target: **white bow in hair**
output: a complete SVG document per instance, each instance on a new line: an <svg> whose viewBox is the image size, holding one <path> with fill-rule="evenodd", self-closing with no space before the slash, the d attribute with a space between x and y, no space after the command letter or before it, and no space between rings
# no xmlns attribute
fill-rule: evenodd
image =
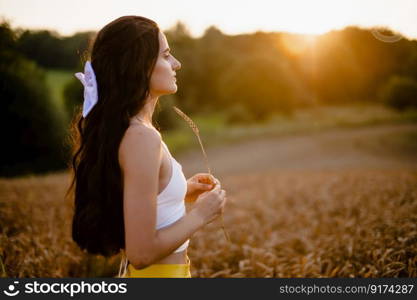
<svg viewBox="0 0 417 300"><path fill-rule="evenodd" d="M84 119L98 101L98 91L96 79L95 74L90 61L86 61L84 69L84 73L79 72L74 75L80 80L84 87L84 93L83 112L82 112Z"/></svg>

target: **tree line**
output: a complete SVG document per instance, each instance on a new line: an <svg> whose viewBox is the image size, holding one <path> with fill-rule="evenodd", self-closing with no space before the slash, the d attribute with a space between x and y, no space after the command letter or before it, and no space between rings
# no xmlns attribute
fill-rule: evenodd
<svg viewBox="0 0 417 300"><path fill-rule="evenodd" d="M351 26L314 37L280 32L257 32L248 34L226 35L214 26L209 27L200 38L192 37L185 24L179 23L165 32L173 54L182 62L182 69L177 72L179 88L177 94L169 96L169 101L162 101L161 106L177 104L189 114L205 112L221 112L225 114L229 123L263 122L276 113L291 115L296 108L330 104L346 104L362 102L386 104L397 109L417 108L417 41L404 38L394 43L382 42L373 36L371 30ZM62 167L62 158L66 155L61 145L66 133L66 125L53 112L54 105L45 82L45 69L61 69L73 72L82 70L86 51L96 32L81 32L65 38L54 32L13 29L5 22L0 26L0 90L2 102L3 125L12 124L14 126L2 127L10 141L10 154L13 159L1 163L0 175L15 173L36 161L37 168L44 165L48 169ZM82 86L74 77L65 88L65 103L69 116L82 102ZM157 114L157 123L166 128L174 128L173 114L162 108ZM43 155L47 161L56 161L50 166L42 160ZM51 158L48 153L55 153L55 157ZM385 34L390 34L389 29L385 29Z"/></svg>

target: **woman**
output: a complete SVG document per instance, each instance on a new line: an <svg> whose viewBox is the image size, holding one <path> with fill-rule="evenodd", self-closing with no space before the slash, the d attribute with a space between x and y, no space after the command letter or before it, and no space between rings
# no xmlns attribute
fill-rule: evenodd
<svg viewBox="0 0 417 300"><path fill-rule="evenodd" d="M152 117L155 106L160 96L175 93L177 89L175 75L182 65L170 53L166 38L154 21L138 16L126 16L114 20L99 31L92 47L91 62L86 62L85 73L76 74L84 86L84 102L82 114L76 116L74 124L72 169L74 174L73 181L69 190L74 192L74 214L72 228L72 235L75 242L90 253L109 256L122 252L126 257L124 277L190 277L190 262L187 255L188 240L194 233L223 213L226 197L219 181L209 174L199 173L186 180L181 166L171 155L159 132L152 126ZM186 214L184 201L195 202L190 211Z"/></svg>

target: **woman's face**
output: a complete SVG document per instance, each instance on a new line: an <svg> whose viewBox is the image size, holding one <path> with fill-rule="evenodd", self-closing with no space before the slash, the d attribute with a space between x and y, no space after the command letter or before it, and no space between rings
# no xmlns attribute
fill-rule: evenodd
<svg viewBox="0 0 417 300"><path fill-rule="evenodd" d="M158 96L175 93L177 91L176 78L176 70L181 69L181 63L168 51L170 51L167 40L163 32L159 31L159 52L156 64L153 71L150 81L150 92L152 96Z"/></svg>

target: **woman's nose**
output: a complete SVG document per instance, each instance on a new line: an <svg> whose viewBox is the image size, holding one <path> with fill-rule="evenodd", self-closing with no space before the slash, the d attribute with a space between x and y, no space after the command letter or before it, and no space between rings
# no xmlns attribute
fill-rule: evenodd
<svg viewBox="0 0 417 300"><path fill-rule="evenodd" d="M179 70L181 67L181 63L176 59L175 58L174 70Z"/></svg>

